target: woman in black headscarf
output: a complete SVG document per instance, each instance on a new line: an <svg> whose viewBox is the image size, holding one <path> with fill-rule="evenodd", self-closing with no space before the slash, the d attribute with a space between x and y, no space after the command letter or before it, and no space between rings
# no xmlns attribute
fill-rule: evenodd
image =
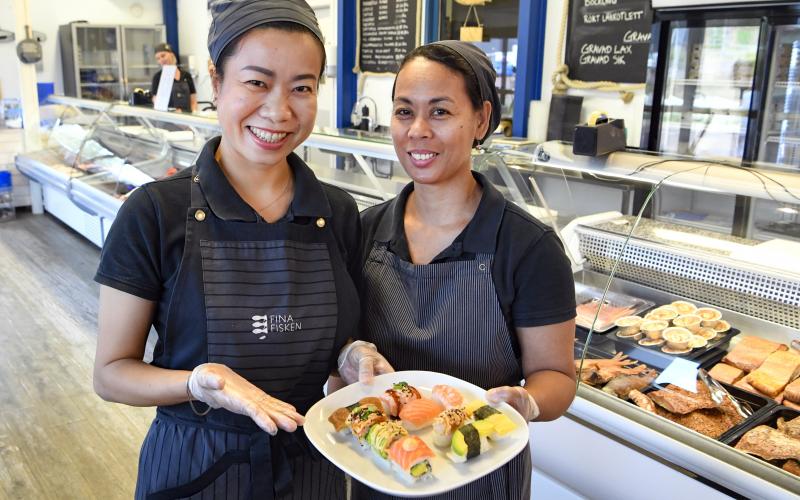
<svg viewBox="0 0 800 500"><path fill-rule="evenodd" d="M489 403L508 402L527 420L553 420L564 413L576 394L573 358L575 299L570 265L555 232L509 201L484 176L471 170L471 153L500 123L500 102L494 83L497 75L485 54L473 45L456 41L442 41L416 48L404 58L394 84L391 132L398 159L413 181L395 199L362 212L364 253L362 316L364 320L363 340L350 344L376 348L396 370L426 370L448 374L486 389ZM527 447L517 457L491 474L436 498L449 499L530 499L531 455ZM385 498L382 494L354 482L354 498Z"/></svg>
<svg viewBox="0 0 800 500"><path fill-rule="evenodd" d="M322 36L312 9L298 0L241 0L211 2L212 20L208 46L215 68L213 85L222 134L206 143L194 166L166 180L151 183L136 190L121 208L104 247L96 279L100 284L99 334L94 377L95 390L105 399L137 406L158 406L158 411L142 446L136 491L137 499L196 498L268 498L325 499L344 497L344 475L311 448L300 430L304 413L323 396L322 387L335 366L336 355L358 324L358 298L353 278L359 271L357 252L360 239L357 205L345 191L321 184L294 150L310 135L315 121L319 81L325 64ZM158 336L151 365L141 361L151 325ZM347 358L358 365L361 349L349 349Z"/></svg>

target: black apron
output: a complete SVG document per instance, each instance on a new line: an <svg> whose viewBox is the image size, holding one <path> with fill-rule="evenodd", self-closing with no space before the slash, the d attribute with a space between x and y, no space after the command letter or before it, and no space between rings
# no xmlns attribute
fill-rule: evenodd
<svg viewBox="0 0 800 500"><path fill-rule="evenodd" d="M160 342L162 365L194 367L206 361L225 364L270 395L293 404L301 414L322 397L322 387L335 362L335 347L342 344L348 334L337 327L340 317L336 292L356 293L336 284L342 282L341 270L346 269L332 231L323 217L308 225L279 221L273 224L219 220L209 208L194 169L190 206L187 214L185 246L163 337ZM259 429L249 417L218 409L202 417L195 415L187 404L159 408L141 449L136 499L200 498L316 499L345 498L344 475L312 448L301 428L292 434L280 430L274 438ZM185 360L186 344L204 341L207 346L207 359ZM197 311L205 311L205 317L197 317Z"/></svg>
<svg viewBox="0 0 800 500"><path fill-rule="evenodd" d="M183 77L183 70L181 70L181 78L178 80L174 80L172 86L169 107L181 110L185 112L191 112L191 94L189 84Z"/></svg>
<svg viewBox="0 0 800 500"><path fill-rule="evenodd" d="M386 243L375 242L364 267L365 327L367 339L375 344L396 370L425 370L443 373L459 378L486 389L504 385L517 385L523 377L520 358L515 352L515 344L500 305L492 278L493 254L477 254L474 260L441 262L425 265L415 265L403 260L387 249ZM497 471L453 491L433 497L438 500L489 499L528 500L530 496L531 464L530 452L527 446L521 453ZM355 499L382 499L390 497L354 481L353 490ZM383 217L388 218L394 211L390 208Z"/></svg>

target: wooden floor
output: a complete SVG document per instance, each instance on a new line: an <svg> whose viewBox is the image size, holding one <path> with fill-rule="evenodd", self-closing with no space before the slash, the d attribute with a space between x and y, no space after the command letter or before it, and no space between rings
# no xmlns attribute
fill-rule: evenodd
<svg viewBox="0 0 800 500"><path fill-rule="evenodd" d="M0 499L129 498L133 496L139 448L154 413L152 408L135 408L104 402L92 390L92 368L97 336L96 314L98 285L91 281L100 258L97 248L50 216L21 212L16 220L0 223Z"/></svg>

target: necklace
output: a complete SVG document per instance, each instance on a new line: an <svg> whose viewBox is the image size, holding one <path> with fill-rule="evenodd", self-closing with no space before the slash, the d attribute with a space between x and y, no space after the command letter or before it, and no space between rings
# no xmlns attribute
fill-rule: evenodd
<svg viewBox="0 0 800 500"><path fill-rule="evenodd" d="M260 214L264 211L272 206L284 197L289 190L289 188L292 183L291 181L292 179L291 172L288 177L284 187L280 194L266 205L256 211Z"/></svg>

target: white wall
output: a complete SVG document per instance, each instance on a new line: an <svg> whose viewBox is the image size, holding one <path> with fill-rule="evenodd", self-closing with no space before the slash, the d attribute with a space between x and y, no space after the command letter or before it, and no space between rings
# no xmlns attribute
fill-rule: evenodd
<svg viewBox="0 0 800 500"><path fill-rule="evenodd" d="M55 82L55 93L63 93L63 83L58 30L59 26L77 20L85 20L91 23L102 24L119 24L148 25L163 24L163 16L160 0L87 0L77 1L55 0L28 0L29 12L33 30L44 33L48 38L43 44L43 59L37 66L37 81L42 82ZM15 47L18 41L0 44L0 84L4 98L19 98L20 95ZM0 28L14 31L14 14L11 0L0 0Z"/></svg>

